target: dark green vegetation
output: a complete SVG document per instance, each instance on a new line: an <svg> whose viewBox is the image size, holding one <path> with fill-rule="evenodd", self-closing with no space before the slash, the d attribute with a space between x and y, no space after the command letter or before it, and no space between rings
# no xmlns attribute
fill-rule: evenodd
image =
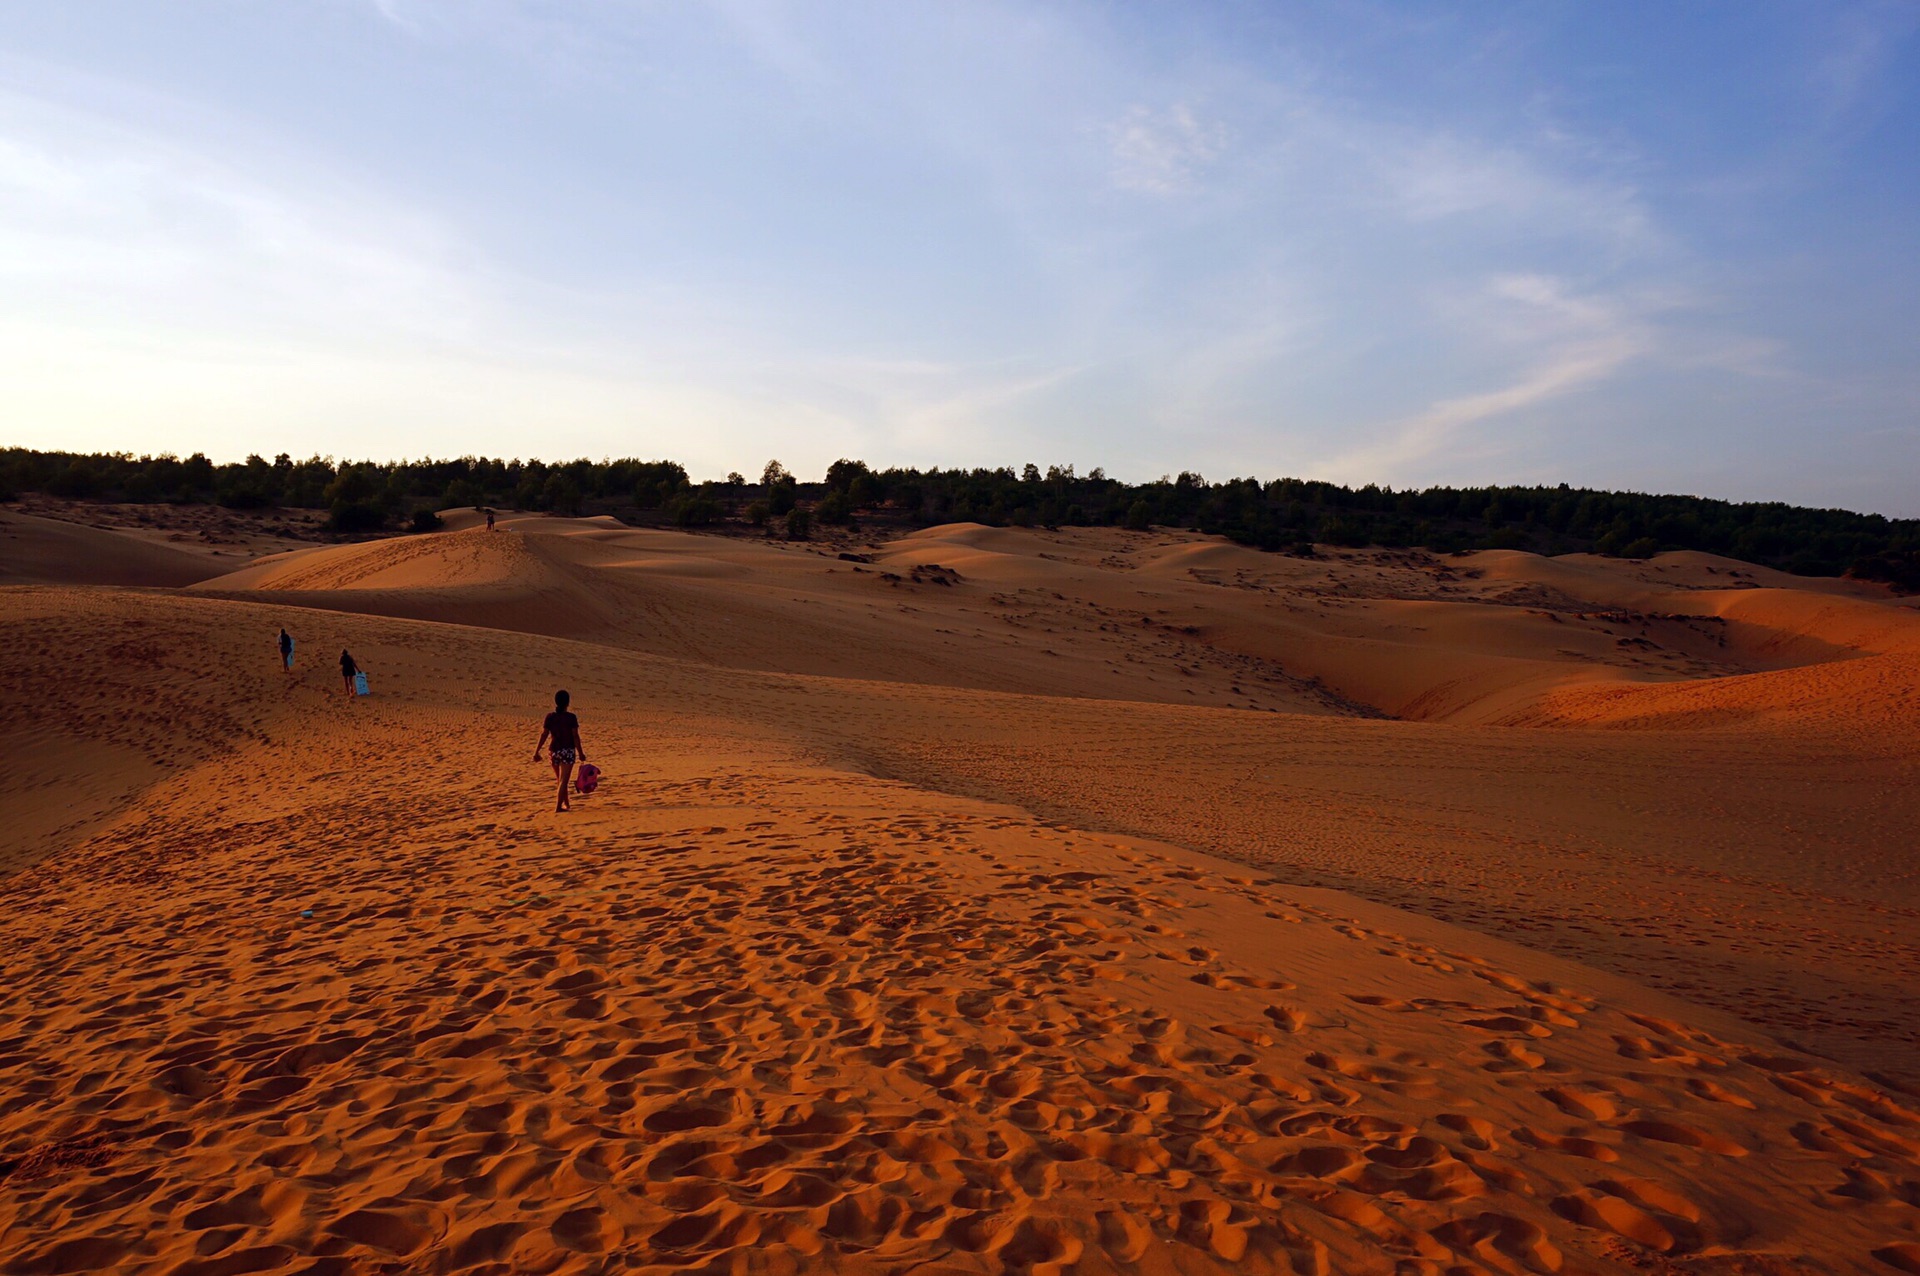
<svg viewBox="0 0 1920 1276"><path fill-rule="evenodd" d="M1438 551L1508 547L1550 554L1584 551L1639 558L1667 549L1698 549L1806 574L1853 574L1920 591L1920 522L1837 510L1559 487L1430 488L1418 491L1289 479L1208 481L1192 473L1135 485L1071 467L876 471L859 461L837 461L821 483L801 483L774 461L751 483L736 472L722 482L693 483L682 465L671 461L545 462L469 458L384 464L251 457L243 464L214 465L209 459L61 453L0 450L0 498L31 491L72 499L219 504L240 509L284 506L327 509L333 530L348 534L434 526L426 513L438 508L486 505L570 514L609 514L639 524L755 530L804 538L812 527L909 527L968 520L997 525L1187 526L1263 549L1310 553L1312 544L1418 546Z"/></svg>

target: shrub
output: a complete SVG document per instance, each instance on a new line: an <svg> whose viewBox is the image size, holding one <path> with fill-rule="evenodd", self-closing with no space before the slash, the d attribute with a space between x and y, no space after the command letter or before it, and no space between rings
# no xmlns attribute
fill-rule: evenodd
<svg viewBox="0 0 1920 1276"><path fill-rule="evenodd" d="M336 499L330 507L328 527L331 531L342 533L354 533L376 531L384 526L386 519L385 511L379 503L367 500L352 500Z"/></svg>
<svg viewBox="0 0 1920 1276"><path fill-rule="evenodd" d="M265 508L272 505L272 499L263 491L245 483L226 486L218 493L218 503L225 508L240 510L248 510Z"/></svg>
<svg viewBox="0 0 1920 1276"><path fill-rule="evenodd" d="M763 528L767 526L772 512L769 503L765 501L755 501L746 508L745 514L751 525L757 528Z"/></svg>
<svg viewBox="0 0 1920 1276"><path fill-rule="evenodd" d="M813 514L823 523L833 525L846 525L852 522L852 504L847 494L843 491L834 491L820 501Z"/></svg>
<svg viewBox="0 0 1920 1276"><path fill-rule="evenodd" d="M1650 558L1660 552L1660 543L1652 537L1642 537L1626 545L1620 552L1620 556L1629 559L1645 559Z"/></svg>
<svg viewBox="0 0 1920 1276"><path fill-rule="evenodd" d="M1320 542L1343 547L1361 547L1370 543L1371 538L1367 530L1359 521L1343 515L1335 515L1324 520L1321 525L1318 538Z"/></svg>
<svg viewBox="0 0 1920 1276"><path fill-rule="evenodd" d="M1904 552L1888 552L1859 558L1848 570L1847 575L1860 579L1885 582L1897 592L1908 594L1920 592L1920 550Z"/></svg>
<svg viewBox="0 0 1920 1276"><path fill-rule="evenodd" d="M1131 530L1142 531L1148 530L1151 525L1151 510L1144 500L1134 502L1128 509L1125 520L1125 526Z"/></svg>
<svg viewBox="0 0 1920 1276"><path fill-rule="evenodd" d="M786 534L788 539L798 541L809 539L812 518L805 509L794 508L788 513L786 519Z"/></svg>
<svg viewBox="0 0 1920 1276"><path fill-rule="evenodd" d="M425 533L440 529L443 525L443 519L433 508L422 506L414 511L411 521L411 529L416 533Z"/></svg>
<svg viewBox="0 0 1920 1276"><path fill-rule="evenodd" d="M684 494L672 499L666 507L666 512L676 525L682 527L703 527L718 522L723 514L717 502L703 496Z"/></svg>

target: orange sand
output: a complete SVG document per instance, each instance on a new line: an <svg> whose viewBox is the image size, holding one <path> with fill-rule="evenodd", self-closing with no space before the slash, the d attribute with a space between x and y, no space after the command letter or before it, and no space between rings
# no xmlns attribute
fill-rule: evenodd
<svg viewBox="0 0 1920 1276"><path fill-rule="evenodd" d="M181 592L88 585L0 589L9 771L0 792L0 1194L0 1272L579 1271L1920 1272L1920 924L1911 854L1920 801L1920 613L1863 585L1799 581L1695 554L1651 562L1354 552L1308 561L1255 554L1190 535L940 528L887 545L777 546L530 518L476 530L289 553ZM556 818L548 769L527 756L554 686L570 687L607 786ZM375 697L349 701L330 663L344 645L372 672ZM279 673L271 642L283 622L302 642L295 676ZM66 705L71 730L49 734L43 700Z"/></svg>

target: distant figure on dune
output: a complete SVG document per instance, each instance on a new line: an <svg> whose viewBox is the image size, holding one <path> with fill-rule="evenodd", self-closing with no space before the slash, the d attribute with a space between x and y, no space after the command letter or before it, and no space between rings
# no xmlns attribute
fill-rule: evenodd
<svg viewBox="0 0 1920 1276"><path fill-rule="evenodd" d="M285 671L291 673L294 648L294 641L283 627L279 633L277 644Z"/></svg>
<svg viewBox="0 0 1920 1276"><path fill-rule="evenodd" d="M577 716L569 711L570 695L565 689L555 693L555 710L546 715L541 735L533 756L535 761L540 760L541 748L551 739L550 757L554 773L558 782L556 813L570 810L569 783L576 761L585 761L586 755L581 740Z"/></svg>
<svg viewBox="0 0 1920 1276"><path fill-rule="evenodd" d="M495 525L495 514L493 510L489 508L485 512L487 530L492 531L496 530Z"/></svg>
<svg viewBox="0 0 1920 1276"><path fill-rule="evenodd" d="M340 658L340 665L345 687L346 694L350 697L355 694L355 677L360 672L356 662L347 650L343 649Z"/></svg>

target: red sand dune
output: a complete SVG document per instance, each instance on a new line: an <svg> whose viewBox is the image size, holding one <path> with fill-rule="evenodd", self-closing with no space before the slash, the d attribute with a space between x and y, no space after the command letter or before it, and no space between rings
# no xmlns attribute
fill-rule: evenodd
<svg viewBox="0 0 1920 1276"><path fill-rule="evenodd" d="M498 533L468 530L287 554L177 593L76 586L0 589L0 661L10 685L49 693L7 699L0 915L0 1272L714 1271L1586 1273L1920 1271L1920 912L1911 860L1920 778L1912 743L1920 615L1864 586L1788 580L1694 554L1647 563L1351 551L1289 560L1183 535L940 528L888 544L815 549L519 518ZM556 818L547 769L527 756L554 686L572 689L606 786ZM329 661L345 646L372 672L376 696L348 699ZM281 623L302 641L290 678L270 646Z"/></svg>

